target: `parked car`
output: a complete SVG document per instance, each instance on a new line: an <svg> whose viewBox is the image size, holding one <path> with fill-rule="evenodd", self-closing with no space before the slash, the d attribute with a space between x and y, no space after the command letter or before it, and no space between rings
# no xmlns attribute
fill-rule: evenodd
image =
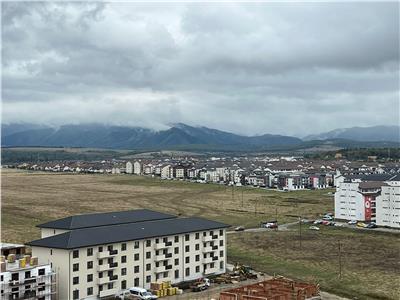
<svg viewBox="0 0 400 300"><path fill-rule="evenodd" d="M244 226L239 226L234 229L236 231L244 231L245 230Z"/></svg>
<svg viewBox="0 0 400 300"><path fill-rule="evenodd" d="M352 220L348 221L348 224L351 225L356 225L357 223L357 221L355 220Z"/></svg>
<svg viewBox="0 0 400 300"><path fill-rule="evenodd" d="M318 231L321 229L319 227L315 226L310 226L309 228L310 230L314 230Z"/></svg>
<svg viewBox="0 0 400 300"><path fill-rule="evenodd" d="M276 223L267 223L266 225L265 223L265 228L275 229L278 228L278 224Z"/></svg>
<svg viewBox="0 0 400 300"><path fill-rule="evenodd" d="M357 224L357 227L366 228L367 224L366 224L362 222L357 222L356 226Z"/></svg>
<svg viewBox="0 0 400 300"><path fill-rule="evenodd" d="M376 223L372 222L370 223L365 227L371 229L376 228L377 228L377 227Z"/></svg>
<svg viewBox="0 0 400 300"><path fill-rule="evenodd" d="M318 219L314 221L313 224L315 225L322 224L323 220Z"/></svg>
<svg viewBox="0 0 400 300"><path fill-rule="evenodd" d="M138 299L143 300L151 300L158 299L158 297L150 292L143 288L137 287L133 287L129 289L129 290L132 295Z"/></svg>
<svg viewBox="0 0 400 300"><path fill-rule="evenodd" d="M328 215L326 215L322 218L323 220L332 221L333 219L333 217Z"/></svg>
<svg viewBox="0 0 400 300"><path fill-rule="evenodd" d="M323 220L321 224L327 226L331 224L331 221L325 220Z"/></svg>
<svg viewBox="0 0 400 300"><path fill-rule="evenodd" d="M132 300L137 299L136 296L132 295L130 291L128 290L122 290L120 291L115 295L115 299L122 300Z"/></svg>
<svg viewBox="0 0 400 300"><path fill-rule="evenodd" d="M334 223L334 226L337 227L343 227L343 224L341 223Z"/></svg>

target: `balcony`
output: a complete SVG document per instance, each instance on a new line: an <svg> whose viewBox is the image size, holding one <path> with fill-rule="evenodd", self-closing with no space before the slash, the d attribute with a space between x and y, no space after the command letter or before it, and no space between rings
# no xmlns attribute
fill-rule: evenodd
<svg viewBox="0 0 400 300"><path fill-rule="evenodd" d="M107 250L103 252L98 252L97 254L97 258L100 259L102 259L112 257L117 255L118 254L118 250L113 250L109 251Z"/></svg>
<svg viewBox="0 0 400 300"><path fill-rule="evenodd" d="M164 255L163 254L155 256L155 261L161 261L168 260L168 258Z"/></svg>
<svg viewBox="0 0 400 300"><path fill-rule="evenodd" d="M97 283L99 285L107 284L111 282L116 281L118 279L118 275L114 275L112 276L106 276L102 278L98 278Z"/></svg>
<svg viewBox="0 0 400 300"><path fill-rule="evenodd" d="M215 255L212 259L213 261L217 261L218 259L217 255L216 257Z"/></svg>
<svg viewBox="0 0 400 300"><path fill-rule="evenodd" d="M159 244L154 244L154 248L155 250L159 250L164 249L170 247L165 243L157 243Z"/></svg>
<svg viewBox="0 0 400 300"><path fill-rule="evenodd" d="M172 257L172 253L168 253L166 254L165 255L166 258L171 258Z"/></svg>
<svg viewBox="0 0 400 300"><path fill-rule="evenodd" d="M213 235L212 238L214 239L218 239L218 235Z"/></svg>
<svg viewBox="0 0 400 300"><path fill-rule="evenodd" d="M203 236L203 242L208 242L212 241L213 237L209 235L205 236Z"/></svg>
<svg viewBox="0 0 400 300"><path fill-rule="evenodd" d="M218 250L218 246L217 245L213 245L215 246L212 246L212 250Z"/></svg>
<svg viewBox="0 0 400 300"><path fill-rule="evenodd" d="M211 257L206 257L208 258L203 258L203 262L204 264L208 264L213 262L213 258Z"/></svg>
<svg viewBox="0 0 400 300"><path fill-rule="evenodd" d="M153 270L155 270L155 273L161 273L166 271L165 266L161 266L157 267Z"/></svg>
<svg viewBox="0 0 400 300"><path fill-rule="evenodd" d="M215 251L213 248L214 247L209 246L208 247L204 247L203 250L204 253L207 253Z"/></svg>
<svg viewBox="0 0 400 300"><path fill-rule="evenodd" d="M113 269L118 267L118 263L116 262L114 262L112 263L100 265L97 266L97 271L100 272L101 272Z"/></svg>
<svg viewBox="0 0 400 300"><path fill-rule="evenodd" d="M114 296L118 291L118 289L114 288L112 289L104 290L99 292L99 297L101 298L105 297Z"/></svg>

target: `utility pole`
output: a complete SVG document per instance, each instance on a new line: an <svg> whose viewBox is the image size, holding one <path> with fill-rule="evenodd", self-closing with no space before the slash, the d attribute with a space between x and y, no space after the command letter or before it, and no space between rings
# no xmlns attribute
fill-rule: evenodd
<svg viewBox="0 0 400 300"><path fill-rule="evenodd" d="M299 236L300 250L302 249L302 239L301 232L302 234L301 229L301 218L299 215Z"/></svg>
<svg viewBox="0 0 400 300"><path fill-rule="evenodd" d="M341 248L341 244L339 240L338 244L339 252L339 277L341 280L342 274L342 266L341 253L342 249Z"/></svg>

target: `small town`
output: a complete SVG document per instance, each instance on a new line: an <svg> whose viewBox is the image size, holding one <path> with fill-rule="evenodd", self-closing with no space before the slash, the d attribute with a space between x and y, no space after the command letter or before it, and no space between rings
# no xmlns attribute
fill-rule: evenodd
<svg viewBox="0 0 400 300"><path fill-rule="evenodd" d="M0 300L400 300L400 1L170 1L95 1L49 0L45 1L2 1L0 5L2 58L1 73L0 186Z"/></svg>

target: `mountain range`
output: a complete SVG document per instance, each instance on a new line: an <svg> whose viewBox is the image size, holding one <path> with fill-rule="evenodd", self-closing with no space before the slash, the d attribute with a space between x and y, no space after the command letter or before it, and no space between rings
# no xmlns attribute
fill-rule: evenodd
<svg viewBox="0 0 400 300"><path fill-rule="evenodd" d="M382 126L362 128L358 127L346 129L339 129L329 132L307 137L303 140L299 138L290 136L267 134L256 136L245 136L205 127L195 127L179 123L172 125L169 129L158 131L140 127L131 127L96 124L64 125L57 128L42 125L24 124L2 124L1 142L3 147L30 147L34 146L49 147L77 147L123 149L184 149L219 150L257 150L280 149L293 149L324 144L344 146L348 145L368 145L364 142L373 142L373 146L379 142L388 141L381 146L396 144L400 142L398 126Z"/></svg>

